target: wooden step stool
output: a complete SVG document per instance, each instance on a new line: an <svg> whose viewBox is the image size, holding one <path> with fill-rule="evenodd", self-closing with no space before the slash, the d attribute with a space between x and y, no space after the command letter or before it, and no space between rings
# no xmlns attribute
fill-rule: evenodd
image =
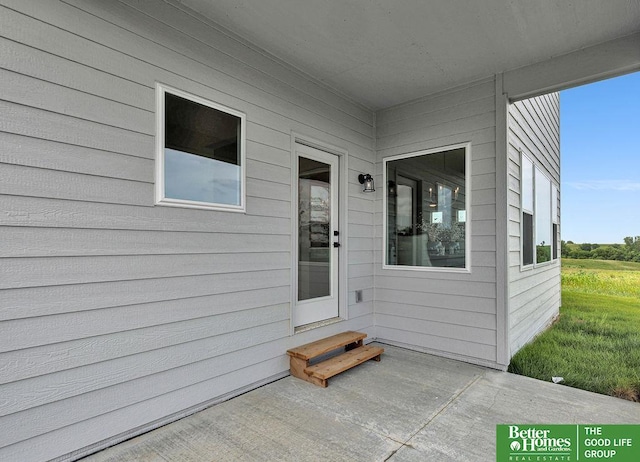
<svg viewBox="0 0 640 462"><path fill-rule="evenodd" d="M363 345L363 340L368 334L352 331L348 331L288 350L287 353L290 357L290 374L296 377L323 387L327 387L329 378L358 365L372 359L380 362L380 356L385 350L380 347ZM309 365L310 361L317 357L345 346L345 352L311 366Z"/></svg>

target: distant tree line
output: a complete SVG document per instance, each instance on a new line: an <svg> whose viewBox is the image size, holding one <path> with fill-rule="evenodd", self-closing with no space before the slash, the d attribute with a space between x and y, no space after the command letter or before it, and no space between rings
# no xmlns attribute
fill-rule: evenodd
<svg viewBox="0 0 640 462"><path fill-rule="evenodd" d="M624 244L592 244L590 243L576 244L571 241L561 241L561 256L566 258L583 259L615 260L640 262L640 236L630 237L624 237Z"/></svg>

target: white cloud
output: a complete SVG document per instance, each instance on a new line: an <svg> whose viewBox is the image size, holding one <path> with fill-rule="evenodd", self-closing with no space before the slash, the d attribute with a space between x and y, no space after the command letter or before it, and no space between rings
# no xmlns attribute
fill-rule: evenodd
<svg viewBox="0 0 640 462"><path fill-rule="evenodd" d="M640 191L640 181L622 180L589 180L591 181L577 182L568 182L567 185L575 189L582 190L597 190L601 191L605 190L620 191Z"/></svg>

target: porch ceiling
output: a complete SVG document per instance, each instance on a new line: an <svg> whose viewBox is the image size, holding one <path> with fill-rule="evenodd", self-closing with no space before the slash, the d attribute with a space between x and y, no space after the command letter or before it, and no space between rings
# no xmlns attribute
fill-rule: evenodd
<svg viewBox="0 0 640 462"><path fill-rule="evenodd" d="M284 61L371 109L377 110L498 73L539 62L640 31L640 0L543 0L348 0L179 0L183 4Z"/></svg>

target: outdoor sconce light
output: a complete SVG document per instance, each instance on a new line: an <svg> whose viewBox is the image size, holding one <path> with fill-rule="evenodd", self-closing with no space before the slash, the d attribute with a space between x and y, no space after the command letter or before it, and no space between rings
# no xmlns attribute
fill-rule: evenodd
<svg viewBox="0 0 640 462"><path fill-rule="evenodd" d="M360 184L363 184L363 192L374 192L375 190L374 185L374 181L371 175L369 174L360 174L358 177Z"/></svg>

